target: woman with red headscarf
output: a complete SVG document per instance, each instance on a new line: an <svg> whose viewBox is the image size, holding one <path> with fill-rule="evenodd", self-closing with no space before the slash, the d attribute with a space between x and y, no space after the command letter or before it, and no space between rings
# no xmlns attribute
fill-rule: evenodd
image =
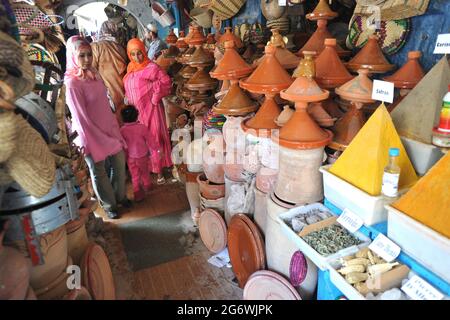
<svg viewBox="0 0 450 320"><path fill-rule="evenodd" d="M117 205L121 203L126 206L131 205L126 197L125 181L126 177L125 164L125 157L123 149L126 145L120 133L118 122L111 110L106 88L100 76L92 66L93 56L90 44L83 38L79 36L73 36L67 40L67 63L64 81L66 88L66 102L72 115L72 128L78 135L74 143L85 148L85 158L88 165L93 182L94 190L102 206L110 219L118 218ZM112 167L111 181L106 172L105 161L108 157Z"/></svg>
<svg viewBox="0 0 450 320"><path fill-rule="evenodd" d="M150 171L158 174L158 185L165 182L162 172L163 167L172 167L171 152L171 144L169 134L166 124L164 111L161 102L163 97L169 94L171 89L171 82L170 78L159 66L148 59L144 45L142 41L136 38L129 41L127 47L127 52L130 62L127 69L127 73L124 79L125 95L128 103L133 105L139 110L139 122L147 126L149 133L149 139L151 152L150 159Z"/></svg>

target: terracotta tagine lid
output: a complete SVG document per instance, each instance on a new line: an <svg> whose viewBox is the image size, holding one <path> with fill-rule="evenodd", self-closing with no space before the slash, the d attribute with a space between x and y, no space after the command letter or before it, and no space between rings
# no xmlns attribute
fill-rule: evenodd
<svg viewBox="0 0 450 320"><path fill-rule="evenodd" d="M213 108L213 111L218 114L221 114L233 116L245 115L249 113L253 112L258 108L257 104L248 97L243 90L239 87L238 82L233 82L227 93L220 103Z"/></svg>
<svg viewBox="0 0 450 320"><path fill-rule="evenodd" d="M206 43L209 44L215 44L216 42L215 35L211 33L210 32L207 36Z"/></svg>
<svg viewBox="0 0 450 320"><path fill-rule="evenodd" d="M334 19L334 18L338 16L337 12L332 11L327 2L327 0L320 0L313 12L306 15L306 18L312 21L321 19L328 20Z"/></svg>
<svg viewBox="0 0 450 320"><path fill-rule="evenodd" d="M187 64L191 66L197 67L200 66L208 66L213 64L214 63L214 59L212 55L207 52L202 46L197 45L195 51L190 58L186 63Z"/></svg>
<svg viewBox="0 0 450 320"><path fill-rule="evenodd" d="M317 28L316 30L306 43L296 54L299 56L303 55L303 51L315 51L318 56L325 48L325 39L332 38L333 37L327 28L327 20L317 20ZM340 46L336 43L336 51L339 56L347 56L351 54L351 51L345 50Z"/></svg>
<svg viewBox="0 0 450 320"><path fill-rule="evenodd" d="M287 88L291 85L293 80L281 65L275 56L276 48L269 45L265 47L265 56L261 63L249 77L240 81L240 86L249 91L255 93L264 93L274 94L278 93L282 90Z"/></svg>
<svg viewBox="0 0 450 320"><path fill-rule="evenodd" d="M218 41L218 45L223 47L226 41L232 41L235 43L235 47L238 49L240 49L244 47L244 46L240 38L234 35L234 34L231 27L225 27L225 33L221 35Z"/></svg>
<svg viewBox="0 0 450 320"><path fill-rule="evenodd" d="M300 295L290 282L280 275L274 272L265 270L254 272L248 280L244 288L243 295L243 300L302 300Z"/></svg>
<svg viewBox="0 0 450 320"><path fill-rule="evenodd" d="M331 117L339 119L340 118L344 115L344 112L340 109L338 105L334 100L332 96L332 94L330 91L330 97L326 100L321 102L321 104L324 109Z"/></svg>
<svg viewBox="0 0 450 320"><path fill-rule="evenodd" d="M180 49L186 49L188 48L188 44L185 41L185 35L184 31L180 31L179 33L179 37L176 43L176 47Z"/></svg>
<svg viewBox="0 0 450 320"><path fill-rule="evenodd" d="M333 126L335 121L337 120L336 118L332 118L323 107L321 102L314 102L309 104L307 110L313 119L317 122L319 126L324 127L329 127Z"/></svg>
<svg viewBox="0 0 450 320"><path fill-rule="evenodd" d="M194 53L196 48L192 46L192 47L187 48L181 56L177 57L177 59L176 59L179 63L186 64L192 56Z"/></svg>
<svg viewBox="0 0 450 320"><path fill-rule="evenodd" d="M180 52L179 48L173 45L171 45L163 54L165 58L170 58L175 59L180 53Z"/></svg>
<svg viewBox="0 0 450 320"><path fill-rule="evenodd" d="M320 88L314 80L310 71L306 71L304 75L300 75L288 89L281 91L280 96L284 99L296 102L296 111L289 121L280 129L279 136L272 137L276 141L278 138L278 143L282 146L293 149L312 149L321 147L327 145L330 141L332 137L332 133L327 130L321 129L317 123L313 120L307 111L308 102L316 102L324 100L328 98L329 92Z"/></svg>
<svg viewBox="0 0 450 320"><path fill-rule="evenodd" d="M337 121L333 129L334 133L334 137L332 142L328 146L333 149L339 151L344 151L363 126L365 122L364 116L361 110L363 104L360 102L352 102L350 107L343 117Z"/></svg>
<svg viewBox="0 0 450 320"><path fill-rule="evenodd" d="M170 31L166 38L166 43L170 45L176 44L178 40L177 36L175 34L173 29L170 29Z"/></svg>
<svg viewBox="0 0 450 320"><path fill-rule="evenodd" d="M373 83L368 76L370 70L366 69L359 69L358 72L358 76L346 83L339 87L335 89L336 94L337 94L342 98L346 100L357 102L366 103L372 103L375 101L371 98L372 94Z"/></svg>
<svg viewBox="0 0 450 320"><path fill-rule="evenodd" d="M410 51L408 54L408 61L396 72L392 75L382 79L386 81L393 82L396 88L407 89L413 89L420 81L424 76L425 74L419 62L420 57L422 56L421 51Z"/></svg>
<svg viewBox="0 0 450 320"><path fill-rule="evenodd" d="M371 73L384 73L389 71L395 68L395 65L389 63L386 59L378 43L378 37L375 35L370 35L366 44L346 65L350 70L356 72L358 69L365 68L369 69Z"/></svg>
<svg viewBox="0 0 450 320"><path fill-rule="evenodd" d="M184 41L185 40L187 44L191 44L189 42L192 37L193 37L194 33L194 32L196 29L197 28L193 25L189 25L188 32L188 34L184 37Z"/></svg>
<svg viewBox="0 0 450 320"><path fill-rule="evenodd" d="M266 46L265 50L266 54L262 62L249 77L240 81L240 86L249 91L255 93L262 93L266 95L266 99L254 117L241 123L242 127L246 132L249 129L259 130L260 129L275 129L279 128L274 121L278 116L280 112L279 106L275 103L274 98L280 91L289 87L293 80L277 60L275 56L276 48L272 46Z"/></svg>
<svg viewBox="0 0 450 320"><path fill-rule="evenodd" d="M81 263L81 267L83 280L83 285L87 288L94 300L115 300L115 289L113 277L108 259L105 253L101 247L94 243L90 243L87 247Z"/></svg>
<svg viewBox="0 0 450 320"><path fill-rule="evenodd" d="M336 48L336 39L331 39L329 38L324 41L325 48L315 60L315 78L317 82L320 87L328 89L335 88L349 81L354 77L348 71L340 59L337 53Z"/></svg>
<svg viewBox="0 0 450 320"><path fill-rule="evenodd" d="M187 45L201 45L205 43L206 42L206 38L200 28L199 26L199 28L195 28L192 33L192 36L187 40L185 41L189 44Z"/></svg>
<svg viewBox="0 0 450 320"><path fill-rule="evenodd" d="M204 71L201 67L184 86L190 90L205 91L214 89L217 85L217 80L211 78L208 73Z"/></svg>
<svg viewBox="0 0 450 320"><path fill-rule="evenodd" d="M179 73L183 78L188 79L192 78L192 76L196 73L197 69L188 65L187 65L181 69Z"/></svg>
<svg viewBox="0 0 450 320"><path fill-rule="evenodd" d="M235 214L230 221L228 231L228 249L233 270L238 280L239 285L242 289L251 275L258 270L263 270L265 267L265 252L264 242L260 233L252 221L245 214Z"/></svg>
<svg viewBox="0 0 450 320"><path fill-rule="evenodd" d="M277 48L275 55L278 60L282 66L286 69L292 69L297 67L299 63L300 58L288 50L286 48L286 43L287 39L280 34L278 29L272 29L272 35L269 44ZM255 61L255 64L258 65L260 64L264 57L263 57Z"/></svg>
<svg viewBox="0 0 450 320"><path fill-rule="evenodd" d="M243 77L247 76L252 72L254 68L246 63L234 49L235 45L234 41L225 41L225 52L222 59L218 64L214 71L210 72L210 75L215 78L220 80L233 79L239 79Z"/></svg>

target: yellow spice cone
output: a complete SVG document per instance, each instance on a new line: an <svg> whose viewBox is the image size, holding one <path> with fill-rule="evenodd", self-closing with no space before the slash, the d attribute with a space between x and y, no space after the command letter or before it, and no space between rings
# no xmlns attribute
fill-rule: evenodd
<svg viewBox="0 0 450 320"><path fill-rule="evenodd" d="M395 208L450 239L450 153L449 153L430 169L428 173L417 182L418 183L402 197L391 205Z"/></svg>
<svg viewBox="0 0 450 320"><path fill-rule="evenodd" d="M399 185L399 190L412 186L418 179L410 160L402 144L402 143L384 103L378 107L376 111L369 119L342 154L330 169L330 172L355 186L373 196L377 196L381 194L381 189L383 170L388 163L389 155L389 148L394 147L399 148L400 154L398 163L401 169Z"/></svg>

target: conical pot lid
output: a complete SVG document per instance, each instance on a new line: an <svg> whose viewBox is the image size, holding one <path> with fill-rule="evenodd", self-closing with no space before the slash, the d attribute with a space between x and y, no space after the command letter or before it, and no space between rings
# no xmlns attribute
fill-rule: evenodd
<svg viewBox="0 0 450 320"><path fill-rule="evenodd" d="M338 105L331 96L331 93L330 96L327 100L321 102L322 106L324 109L331 117L339 119L340 118L344 115L344 112L340 109Z"/></svg>
<svg viewBox="0 0 450 320"><path fill-rule="evenodd" d="M322 127L329 127L333 126L334 122L337 119L334 119L327 113L323 107L321 102L313 102L315 103L310 103L308 106L308 112L315 121Z"/></svg>
<svg viewBox="0 0 450 320"><path fill-rule="evenodd" d="M386 59L378 43L378 37L375 35L370 35L366 44L347 64L347 67L351 70L355 72L359 69L363 68L367 68L373 73L384 73L389 71L395 68L395 65L389 63Z"/></svg>
<svg viewBox="0 0 450 320"><path fill-rule="evenodd" d="M172 45L166 50L167 51L163 54L165 58L176 58L180 53L180 51L176 46Z"/></svg>
<svg viewBox="0 0 450 320"><path fill-rule="evenodd" d="M214 71L210 72L210 75L215 78L222 80L229 79L239 79L248 75L253 71L253 67L247 64L239 55L234 48L235 46L234 41L225 41L225 51L224 55L222 59L218 64Z"/></svg>
<svg viewBox="0 0 450 320"><path fill-rule="evenodd" d="M333 19L338 16L338 13L331 10L326 0L320 0L313 12L306 15L307 19L312 20L317 20L322 19L329 20Z"/></svg>
<svg viewBox="0 0 450 320"><path fill-rule="evenodd" d="M328 144L332 140L333 134L329 130L325 130L319 127L319 126L310 116L307 111L307 102L296 102L296 111L289 121L280 129L278 137L274 136L273 140L277 142L282 146L293 149L313 149L322 147Z"/></svg>
<svg viewBox="0 0 450 320"><path fill-rule="evenodd" d="M216 42L215 35L211 33L210 32L207 36L206 43L209 44L215 44Z"/></svg>
<svg viewBox="0 0 450 320"><path fill-rule="evenodd" d="M276 93L290 86L292 82L292 78L290 76L281 65L275 56L276 48L269 45L265 47L265 55L263 61L249 77L240 81L240 86L248 91L256 93Z"/></svg>
<svg viewBox="0 0 450 320"><path fill-rule="evenodd" d="M312 51L316 52L316 56L320 54L325 48L325 39L329 38L333 38L333 37L327 28L327 20L317 20L317 29L302 48L297 52L297 55L302 56L304 51ZM342 48L339 44L336 44L336 51L339 56L346 56L352 53L351 52Z"/></svg>
<svg viewBox="0 0 450 320"><path fill-rule="evenodd" d="M276 50L275 56L280 63L284 69L292 69L296 68L300 60L300 58L285 48L277 47ZM261 63L264 58L265 57L261 57L261 58L255 61L255 63L257 66Z"/></svg>
<svg viewBox="0 0 450 320"><path fill-rule="evenodd" d="M324 40L325 48L315 60L315 68L316 74L315 78L317 82L321 88L334 88L343 84L351 80L353 77L348 71L340 59L337 53L336 48L336 39L331 39L329 38Z"/></svg>
<svg viewBox="0 0 450 320"><path fill-rule="evenodd" d="M313 78L303 77L305 76L299 76L289 88L285 90L281 91L280 96L284 99L292 101L300 101L311 102L325 100L329 96L329 92L320 88L314 80Z"/></svg>
<svg viewBox="0 0 450 320"><path fill-rule="evenodd" d="M369 70L367 69L359 69L358 72L358 76L338 88L335 89L336 94L337 94L342 98L351 101L366 103L373 103L372 94L373 82L368 78Z"/></svg>
<svg viewBox="0 0 450 320"><path fill-rule="evenodd" d="M259 137L259 130L266 130L279 129L279 126L275 122L281 111L279 107L271 96L266 96L265 100L254 117L242 122L241 125L242 128L245 132L252 131ZM271 132L267 132L266 136L270 136Z"/></svg>
<svg viewBox="0 0 450 320"><path fill-rule="evenodd" d="M194 90L210 90L214 88L217 84L217 80L211 78L208 73L203 70L204 69L199 69L185 85L187 89Z"/></svg>
<svg viewBox="0 0 450 320"><path fill-rule="evenodd" d="M364 125L365 121L362 111L360 110L360 106L357 107L355 104L351 104L350 108L348 110L342 118L337 121L333 129L334 135L333 141L329 145L329 147L335 150L342 151L346 148Z"/></svg>
<svg viewBox="0 0 450 320"><path fill-rule="evenodd" d="M196 48L194 47L190 47L180 56L182 57L177 57L177 61L183 64L186 64L192 56L194 53Z"/></svg>
<svg viewBox="0 0 450 320"><path fill-rule="evenodd" d="M225 27L225 33L221 35L218 41L218 45L223 47L226 41L233 41L235 44L235 48L239 49L243 47L244 46L240 38L236 37L233 33L231 29L231 27Z"/></svg>
<svg viewBox="0 0 450 320"><path fill-rule="evenodd" d="M181 69L179 73L183 78L188 79L192 78L192 77L197 71L197 69L187 65Z"/></svg>
<svg viewBox="0 0 450 320"><path fill-rule="evenodd" d="M195 51L187 62L186 64L190 65L191 66L206 66L214 64L214 60L213 56L206 51L204 49L202 46L196 46L196 47Z"/></svg>
<svg viewBox="0 0 450 320"><path fill-rule="evenodd" d="M255 111L257 108L257 104L251 100L239 86L238 83L233 83L229 89L228 92L219 104L212 109L215 113L233 116L244 115L251 112Z"/></svg>
<svg viewBox="0 0 450 320"><path fill-rule="evenodd" d="M180 36L177 41L176 44L177 48L181 49L185 49L188 48L188 44L185 41L185 35L184 31L180 31L179 36Z"/></svg>
<svg viewBox="0 0 450 320"><path fill-rule="evenodd" d="M190 45L201 45L205 43L206 42L206 38L200 28L195 28L192 33L192 36L187 39L186 42Z"/></svg>
<svg viewBox="0 0 450 320"><path fill-rule="evenodd" d="M425 74L419 62L420 57L422 56L421 51L410 51L408 54L408 61L396 72L392 75L382 79L386 81L393 82L396 88L410 89L414 88L417 83L423 78Z"/></svg>
<svg viewBox="0 0 450 320"><path fill-rule="evenodd" d="M169 34L167 35L166 39L166 43L170 45L172 44L176 44L178 40L177 36L175 34L173 29L171 29Z"/></svg>

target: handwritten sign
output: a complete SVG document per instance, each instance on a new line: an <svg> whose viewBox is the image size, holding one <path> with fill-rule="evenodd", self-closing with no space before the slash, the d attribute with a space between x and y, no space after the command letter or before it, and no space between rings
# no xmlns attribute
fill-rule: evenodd
<svg viewBox="0 0 450 320"><path fill-rule="evenodd" d="M381 257L388 262L392 261L400 254L401 250L399 246L393 242L388 238L382 234L380 233L375 239L369 246L369 248Z"/></svg>
<svg viewBox="0 0 450 320"><path fill-rule="evenodd" d="M390 82L378 80L374 80L373 83L372 99L385 102L392 103L393 103L394 95L394 84Z"/></svg>
<svg viewBox="0 0 450 320"><path fill-rule="evenodd" d="M403 285L401 289L410 297L414 300L443 300L444 295L433 287L427 282L421 278L415 275L408 282Z"/></svg>
<svg viewBox="0 0 450 320"><path fill-rule="evenodd" d="M362 218L352 212L346 208L342 213L337 220L341 225L349 231L353 233L360 229L364 223Z"/></svg>
<svg viewBox="0 0 450 320"><path fill-rule="evenodd" d="M440 34L438 36L434 52L434 54L446 54L450 53L450 34Z"/></svg>

